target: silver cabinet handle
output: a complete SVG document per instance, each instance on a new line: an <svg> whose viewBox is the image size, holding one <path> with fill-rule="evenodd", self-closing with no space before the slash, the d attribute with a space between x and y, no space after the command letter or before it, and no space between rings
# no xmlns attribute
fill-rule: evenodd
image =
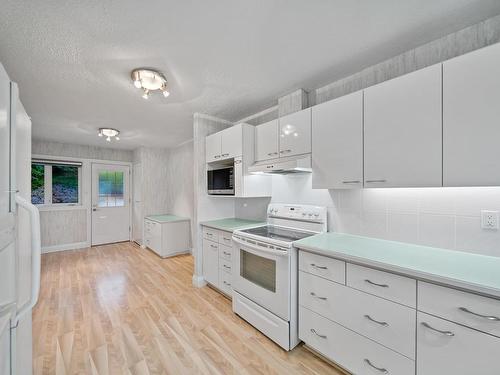
<svg viewBox="0 0 500 375"><path fill-rule="evenodd" d="M329 269L325 266L319 266L315 264L310 264L311 266L316 268L319 269L324 270Z"/></svg>
<svg viewBox="0 0 500 375"><path fill-rule="evenodd" d="M242 160L238 159L234 161L234 164L241 164L242 162Z"/></svg>
<svg viewBox="0 0 500 375"><path fill-rule="evenodd" d="M221 157L221 155L215 155L212 157L216 159Z"/></svg>
<svg viewBox="0 0 500 375"><path fill-rule="evenodd" d="M281 150L280 153L289 153L293 150L290 149L286 149L288 150Z"/></svg>
<svg viewBox="0 0 500 375"><path fill-rule="evenodd" d="M229 255L227 256L231 255L231 253L224 251L223 252L224 255Z"/></svg>
<svg viewBox="0 0 500 375"><path fill-rule="evenodd" d="M209 236L211 236L212 238L213 234L214 233L208 233L207 231L206 235Z"/></svg>
<svg viewBox="0 0 500 375"><path fill-rule="evenodd" d="M231 267L224 264L223 267L227 269L231 269Z"/></svg>
<svg viewBox="0 0 500 375"><path fill-rule="evenodd" d="M500 318L495 316L481 315L483 314L476 313L464 307L459 307L458 309L463 312L482 318L492 321L500 321Z"/></svg>
<svg viewBox="0 0 500 375"><path fill-rule="evenodd" d="M223 237L223 240L227 241L231 241L231 238L229 238Z"/></svg>
<svg viewBox="0 0 500 375"><path fill-rule="evenodd" d="M278 152L272 152L270 153L266 154L269 156L278 155Z"/></svg>
<svg viewBox="0 0 500 375"><path fill-rule="evenodd" d="M379 179L377 180L365 180L366 183L384 183L388 181L384 179Z"/></svg>
<svg viewBox="0 0 500 375"><path fill-rule="evenodd" d="M229 153L224 153L223 155L222 153L222 157L229 156Z"/></svg>
<svg viewBox="0 0 500 375"><path fill-rule="evenodd" d="M212 244L210 246L213 248L217 248L217 246Z"/></svg>
<svg viewBox="0 0 500 375"><path fill-rule="evenodd" d="M271 169L275 166L273 165L267 165L266 167L267 169Z"/></svg>
<svg viewBox="0 0 500 375"><path fill-rule="evenodd" d="M358 180L349 180L347 181L342 181L343 184L357 184L361 182Z"/></svg>
<svg viewBox="0 0 500 375"><path fill-rule="evenodd" d="M364 317L370 321L385 327L389 326L390 325L386 322L380 321L374 319L369 315L364 315Z"/></svg>
<svg viewBox="0 0 500 375"><path fill-rule="evenodd" d="M431 330L444 335L447 336L452 337L456 335L453 332L449 331L445 331L437 329L431 326L427 323L425 322L421 322L421 325Z"/></svg>
<svg viewBox="0 0 500 375"><path fill-rule="evenodd" d="M224 284L228 286L231 286L231 284L226 281L223 281Z"/></svg>
<svg viewBox="0 0 500 375"><path fill-rule="evenodd" d="M389 374L389 371L387 369L378 367L372 364L372 362L368 359L365 358L364 361L366 363L371 367L376 370L384 374Z"/></svg>
<svg viewBox="0 0 500 375"><path fill-rule="evenodd" d="M368 279L365 279L364 281L369 284L372 285L384 288L389 288L389 285L385 284L382 284L376 283Z"/></svg>
<svg viewBox="0 0 500 375"><path fill-rule="evenodd" d="M315 329L311 328L310 331L317 336L321 338L326 339L327 337L328 336L317 333Z"/></svg>
<svg viewBox="0 0 500 375"><path fill-rule="evenodd" d="M327 300L327 297L322 297L317 295L313 292L311 292L310 295L321 300Z"/></svg>

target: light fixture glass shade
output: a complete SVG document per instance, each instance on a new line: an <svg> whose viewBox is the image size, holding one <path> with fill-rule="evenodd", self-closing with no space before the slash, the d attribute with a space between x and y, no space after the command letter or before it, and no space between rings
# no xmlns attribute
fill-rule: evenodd
<svg viewBox="0 0 500 375"><path fill-rule="evenodd" d="M144 90L142 97L148 100L150 92L159 91L163 93L164 97L168 97L170 94L167 88L167 81L163 74L155 70L150 69L140 68L141 69L136 69L131 72L131 78L135 87Z"/></svg>
<svg viewBox="0 0 500 375"><path fill-rule="evenodd" d="M166 98L167 97L171 94L170 93L168 90L163 90L163 92L162 92L164 97Z"/></svg>
<svg viewBox="0 0 500 375"><path fill-rule="evenodd" d="M142 86L141 82L138 78L137 80L134 80L134 86L137 88L141 88Z"/></svg>
<svg viewBox="0 0 500 375"><path fill-rule="evenodd" d="M119 136L120 132L120 131L117 130L112 128L100 128L99 131L98 136L101 137L106 137L106 141L111 143L111 139L114 138L116 139L114 140L119 140L118 134Z"/></svg>

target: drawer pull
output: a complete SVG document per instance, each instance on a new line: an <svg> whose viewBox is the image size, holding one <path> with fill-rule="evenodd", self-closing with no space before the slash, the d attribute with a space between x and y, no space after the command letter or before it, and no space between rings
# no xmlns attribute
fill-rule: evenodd
<svg viewBox="0 0 500 375"><path fill-rule="evenodd" d="M315 264L312 264L311 262L311 266L317 268L317 269L326 270L329 268L325 266L319 266Z"/></svg>
<svg viewBox="0 0 500 375"><path fill-rule="evenodd" d="M231 269L231 267L224 264L223 267L227 269Z"/></svg>
<svg viewBox="0 0 500 375"><path fill-rule="evenodd" d="M213 235L213 233L206 232L206 235L212 237Z"/></svg>
<svg viewBox="0 0 500 375"><path fill-rule="evenodd" d="M226 241L231 241L231 238L229 238L223 237L223 240Z"/></svg>
<svg viewBox="0 0 500 375"><path fill-rule="evenodd" d="M464 307L459 307L459 310L466 313L482 318L492 321L500 321L500 318L495 316L489 316L476 313Z"/></svg>
<svg viewBox="0 0 500 375"><path fill-rule="evenodd" d="M376 283L368 279L365 279L364 281L369 284L372 285L384 288L388 288L389 286L390 285L384 284L382 284Z"/></svg>
<svg viewBox="0 0 500 375"><path fill-rule="evenodd" d="M389 371L387 369L378 367L372 364L370 360L365 358L364 361L367 364L374 369L384 374L389 374Z"/></svg>
<svg viewBox="0 0 500 375"><path fill-rule="evenodd" d="M229 156L229 153L225 153L220 156L224 157Z"/></svg>
<svg viewBox="0 0 500 375"><path fill-rule="evenodd" d="M324 297L318 296L313 292L311 292L310 295L321 300L327 300L327 297Z"/></svg>
<svg viewBox="0 0 500 375"><path fill-rule="evenodd" d="M386 322L380 321L374 319L369 315L364 315L364 317L370 321L385 327L389 326L390 325Z"/></svg>
<svg viewBox="0 0 500 375"><path fill-rule="evenodd" d="M210 244L212 245L209 245L213 248L217 248L217 245Z"/></svg>
<svg viewBox="0 0 500 375"><path fill-rule="evenodd" d="M269 156L278 155L278 152L271 152L267 154Z"/></svg>
<svg viewBox="0 0 500 375"><path fill-rule="evenodd" d="M224 251L223 250L223 254L229 256L231 255L231 253Z"/></svg>
<svg viewBox="0 0 500 375"><path fill-rule="evenodd" d="M447 336L452 337L456 335L453 332L449 331L445 331L437 329L431 326L427 323L426 322L422 322L421 325L431 330Z"/></svg>
<svg viewBox="0 0 500 375"><path fill-rule="evenodd" d="M310 331L317 336L321 338L326 339L327 337L328 336L317 333L315 329L311 328Z"/></svg>
<svg viewBox="0 0 500 375"><path fill-rule="evenodd" d="M383 183L388 182L384 179L379 179L377 180L367 180L364 182L369 183Z"/></svg>
<svg viewBox="0 0 500 375"><path fill-rule="evenodd" d="M349 180L347 181L342 181L343 184L357 184L361 182L358 180Z"/></svg>
<svg viewBox="0 0 500 375"><path fill-rule="evenodd" d="M227 286L231 286L231 284L226 281L223 281L223 283Z"/></svg>

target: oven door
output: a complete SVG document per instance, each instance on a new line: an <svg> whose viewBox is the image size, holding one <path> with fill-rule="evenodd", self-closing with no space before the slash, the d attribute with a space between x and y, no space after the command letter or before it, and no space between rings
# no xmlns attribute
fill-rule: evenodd
<svg viewBox="0 0 500 375"><path fill-rule="evenodd" d="M233 243L234 247L233 258L233 279L232 281L234 290L283 319L289 322L290 318L290 252L286 249L281 250L277 249L272 249L252 243L248 243L244 240L233 236Z"/></svg>

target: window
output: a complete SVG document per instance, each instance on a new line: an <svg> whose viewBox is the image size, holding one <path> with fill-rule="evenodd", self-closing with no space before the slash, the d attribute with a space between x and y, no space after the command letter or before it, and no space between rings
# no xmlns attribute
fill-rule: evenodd
<svg viewBox="0 0 500 375"><path fill-rule="evenodd" d="M60 162L44 160L34 160L32 163L32 203L40 205L54 205L63 204L73 205L80 204L81 168L81 163L67 162Z"/></svg>
<svg viewBox="0 0 500 375"><path fill-rule="evenodd" d="M124 173L121 171L100 171L98 179L99 179L99 192L98 207L121 207L125 205L124 198Z"/></svg>

